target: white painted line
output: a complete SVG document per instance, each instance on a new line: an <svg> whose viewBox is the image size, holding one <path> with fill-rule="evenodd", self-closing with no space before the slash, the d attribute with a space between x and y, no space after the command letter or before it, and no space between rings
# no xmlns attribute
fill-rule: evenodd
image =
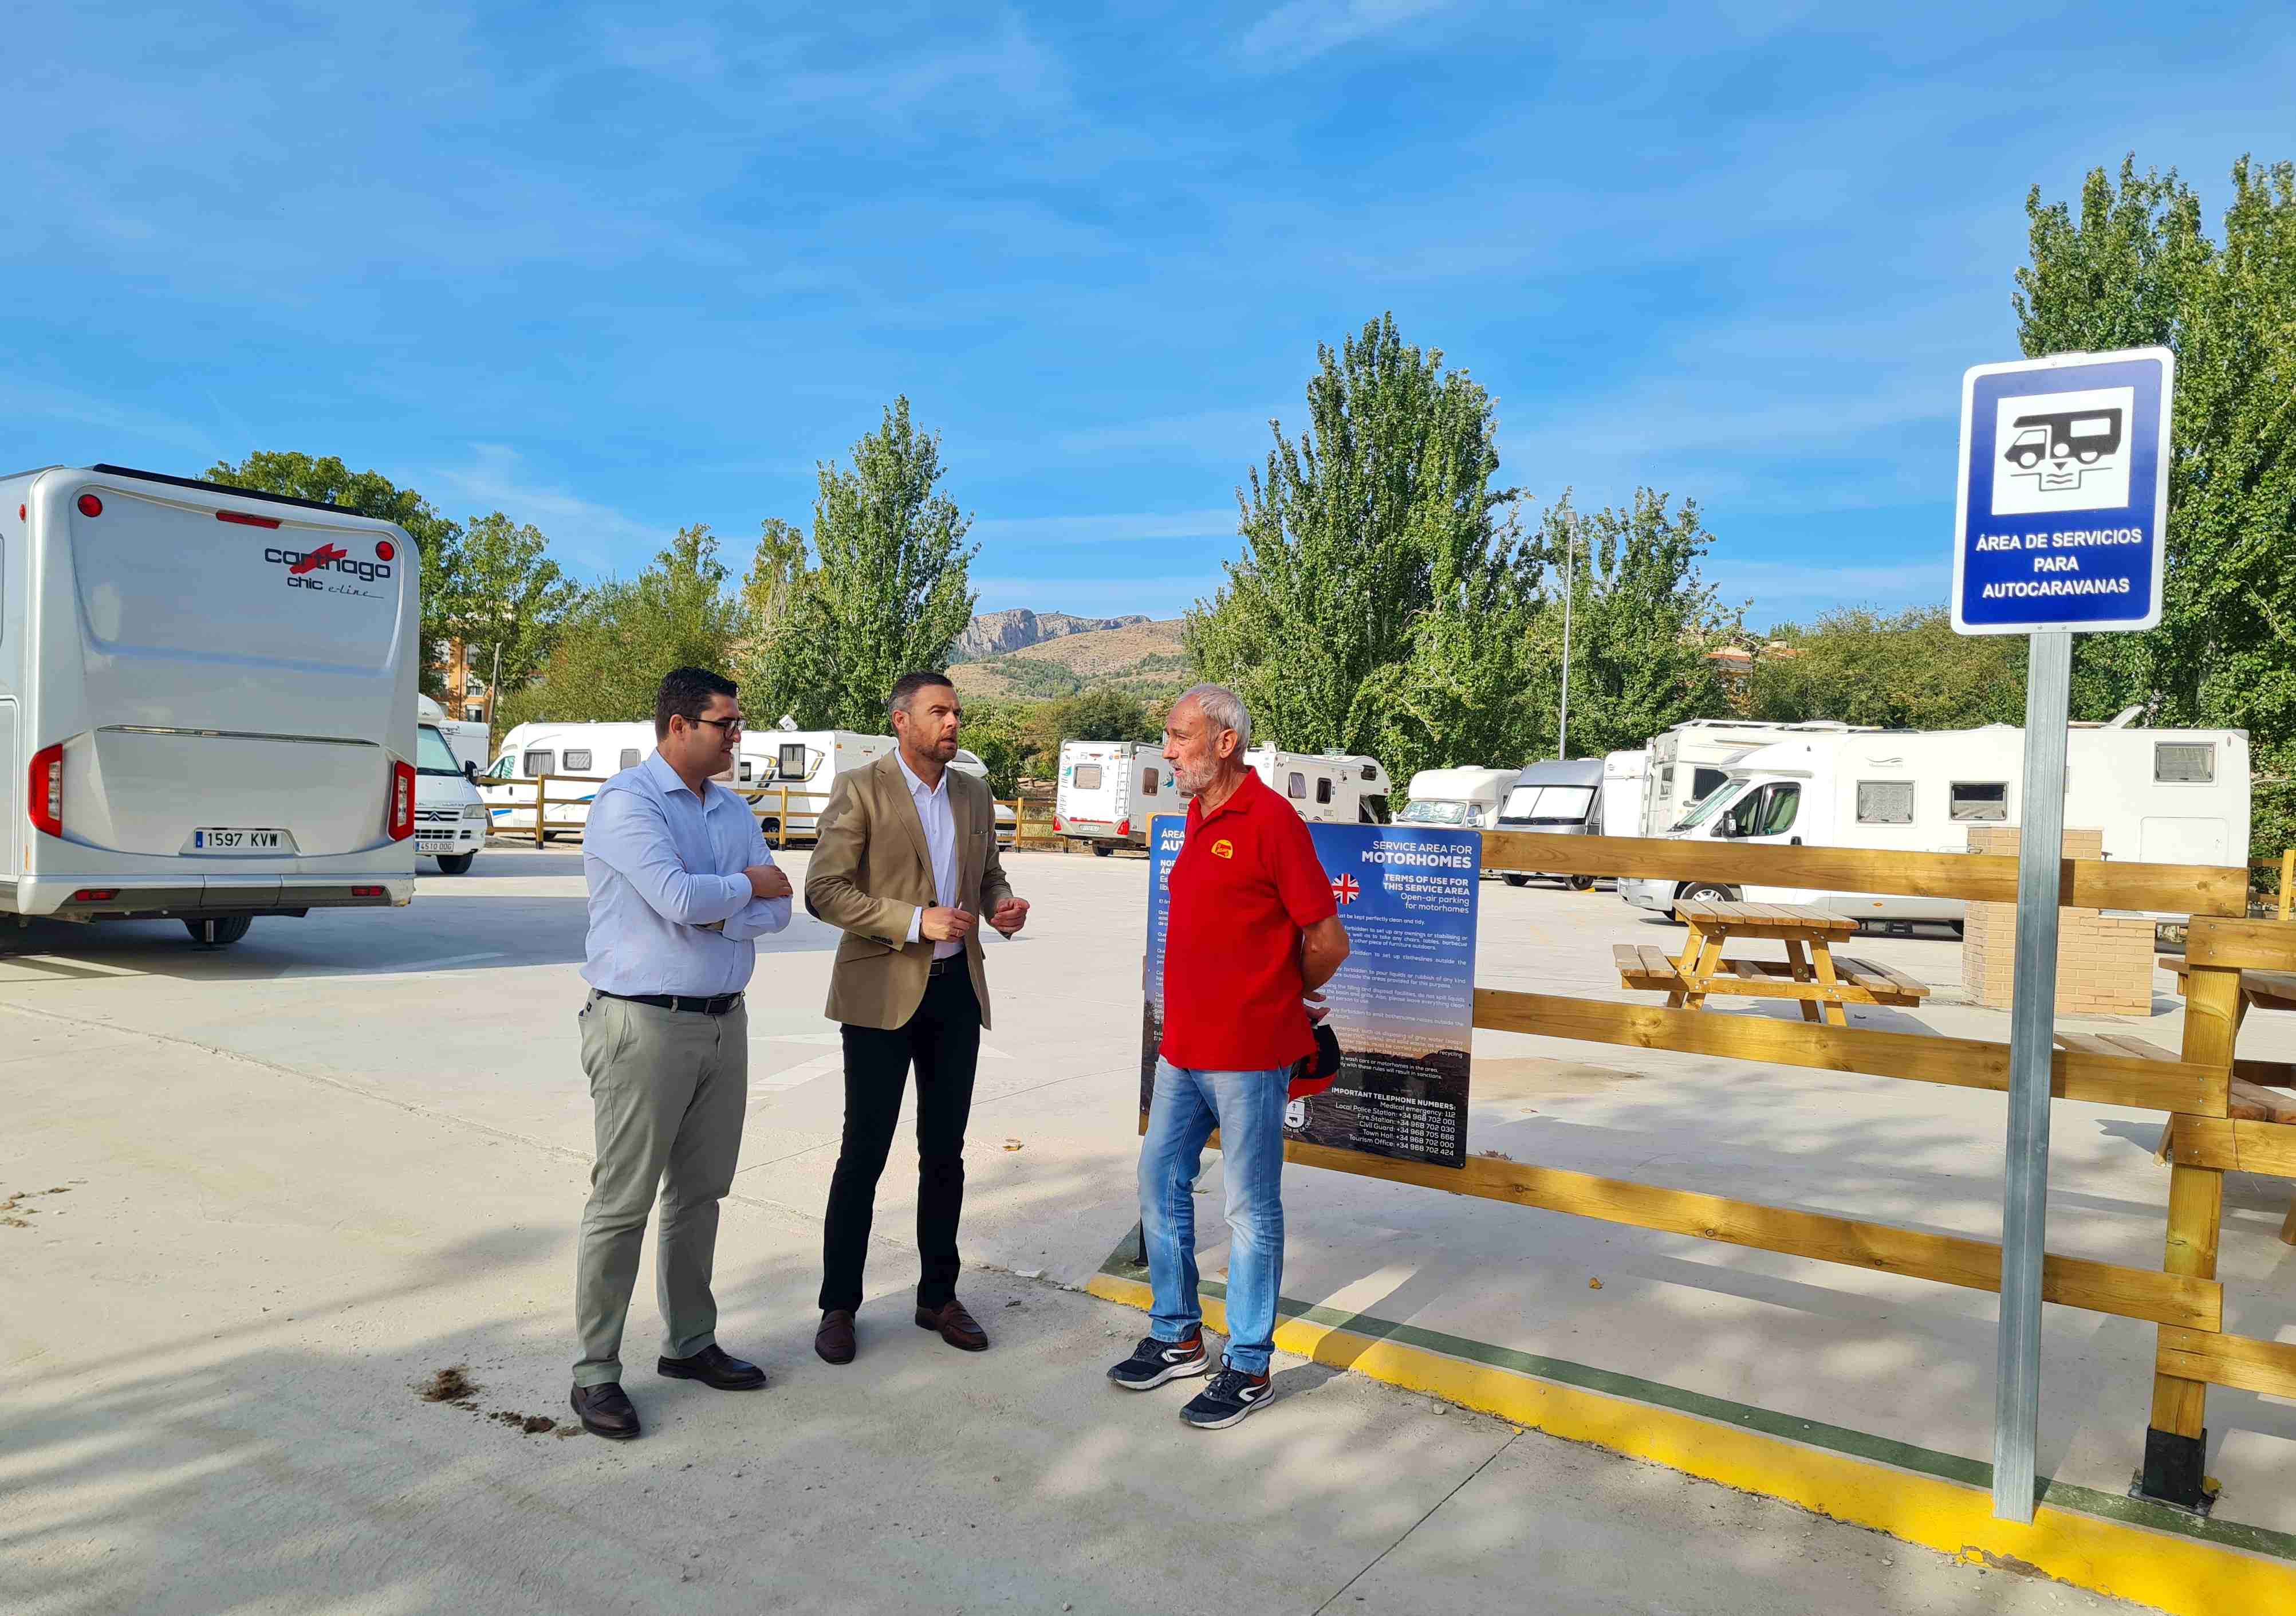
<svg viewBox="0 0 2296 1616"><path fill-rule="evenodd" d="M821 1078L834 1074L842 1076L843 1056L840 1050L814 1059L751 1082L749 1092L753 1095L783 1093Z"/></svg>

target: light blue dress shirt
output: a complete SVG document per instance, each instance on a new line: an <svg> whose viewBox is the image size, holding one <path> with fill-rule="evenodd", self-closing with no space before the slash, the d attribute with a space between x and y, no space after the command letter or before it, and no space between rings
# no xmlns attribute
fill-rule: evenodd
<svg viewBox="0 0 2296 1616"><path fill-rule="evenodd" d="M657 752L611 778L595 794L584 831L584 864L588 890L588 930L584 979L600 991L619 995L718 996L742 989L753 972L756 936L782 931L791 919L791 898L755 899L743 869L775 863L756 818L745 800L708 781L699 799Z"/></svg>
<svg viewBox="0 0 2296 1616"><path fill-rule="evenodd" d="M940 907L953 907L957 905L959 872L953 811L948 794L949 771L945 767L938 785L928 789L897 750L895 759L906 781L923 829ZM964 951L962 940L940 940L933 945L933 958L949 958ZM922 908L914 914L907 940L917 941L921 934Z"/></svg>

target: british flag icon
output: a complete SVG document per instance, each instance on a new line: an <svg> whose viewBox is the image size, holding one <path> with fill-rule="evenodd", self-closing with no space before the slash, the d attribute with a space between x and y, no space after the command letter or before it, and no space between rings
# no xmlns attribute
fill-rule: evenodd
<svg viewBox="0 0 2296 1616"><path fill-rule="evenodd" d="M1348 874L1332 880L1331 884L1335 899L1341 906L1351 904L1360 893L1361 888L1354 877Z"/></svg>

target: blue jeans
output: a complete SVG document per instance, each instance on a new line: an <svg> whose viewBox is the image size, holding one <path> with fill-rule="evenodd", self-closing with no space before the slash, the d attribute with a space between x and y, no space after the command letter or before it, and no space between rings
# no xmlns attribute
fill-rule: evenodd
<svg viewBox="0 0 2296 1616"><path fill-rule="evenodd" d="M1160 1059L1138 1169L1141 1218L1152 1290L1152 1335L1163 1341L1185 1341L1201 1327L1193 1190L1205 1142L1216 1125L1221 1133L1231 1248L1226 1297L1231 1366L1255 1375L1267 1373L1282 1273L1284 1232L1280 1185L1289 1068L1254 1071L1216 1071L1179 1069Z"/></svg>

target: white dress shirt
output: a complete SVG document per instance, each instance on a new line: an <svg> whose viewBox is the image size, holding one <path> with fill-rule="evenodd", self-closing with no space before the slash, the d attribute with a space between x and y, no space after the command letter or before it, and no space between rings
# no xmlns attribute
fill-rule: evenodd
<svg viewBox="0 0 2296 1616"><path fill-rule="evenodd" d="M743 989L753 972L756 936L783 931L791 918L791 898L757 899L742 870L775 862L748 803L709 781L699 798L656 752L610 779L594 795L584 828L583 852L588 890L588 927L584 979L602 992L619 995L714 997Z"/></svg>
<svg viewBox="0 0 2296 1616"><path fill-rule="evenodd" d="M959 871L953 810L948 795L949 771L945 767L936 786L928 789L897 750L895 759L906 780L924 833L940 907L955 907L959 902ZM932 955L936 960L952 957L964 950L962 939L935 941ZM912 943L921 938L922 907L914 915L907 936Z"/></svg>

